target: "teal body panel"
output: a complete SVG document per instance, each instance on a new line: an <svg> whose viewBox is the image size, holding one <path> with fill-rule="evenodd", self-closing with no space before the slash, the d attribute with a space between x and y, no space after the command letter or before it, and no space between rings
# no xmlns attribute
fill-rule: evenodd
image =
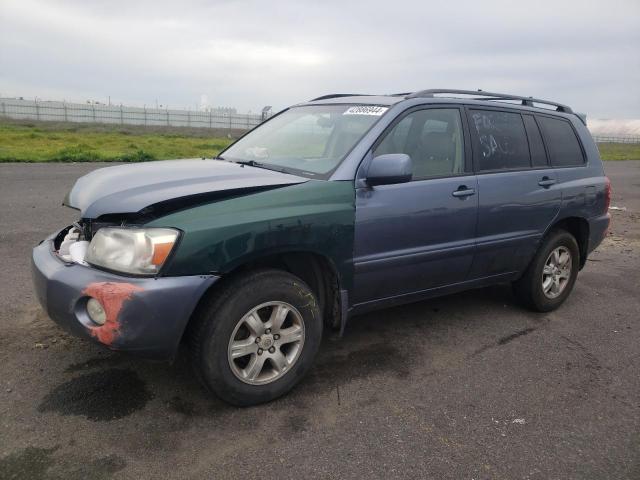
<svg viewBox="0 0 640 480"><path fill-rule="evenodd" d="M340 277L341 288L351 290L353 282L353 259L355 204L355 191L353 181L331 181L311 180L307 182L211 203L176 212L152 221L147 226L179 228L183 233L179 245L162 272L162 276L173 276L207 274L225 274L246 263L266 255L288 252L307 252L322 255L334 265Z"/></svg>

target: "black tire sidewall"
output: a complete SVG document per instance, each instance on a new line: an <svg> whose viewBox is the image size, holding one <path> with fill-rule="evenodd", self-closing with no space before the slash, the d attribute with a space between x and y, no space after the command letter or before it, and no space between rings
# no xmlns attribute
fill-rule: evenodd
<svg viewBox="0 0 640 480"><path fill-rule="evenodd" d="M558 230L549 235L539 251L537 255L532 269L528 273L530 277L528 280L531 298L534 305L539 311L550 311L560 306L570 294L574 286L578 274L580 258L579 248L575 239L571 234L563 230ZM544 293L542 285L542 274L544 266L548 257L552 251L560 246L564 246L570 251L572 263L571 268L571 274L568 282L561 294L557 297L552 299L547 297Z"/></svg>
<svg viewBox="0 0 640 480"><path fill-rule="evenodd" d="M288 273L276 271L266 271L251 276L231 287L233 290L215 310L208 312L202 340L199 363L203 380L211 390L224 400L235 405L246 406L270 401L286 393L297 384L310 368L320 346L323 324L317 301L310 289L303 281ZM257 306L270 301L282 301L290 304L298 310L304 320L305 336L303 347L299 357L291 369L285 375L271 383L263 385L253 385L243 382L234 375L228 361L228 344L237 323L244 315Z"/></svg>

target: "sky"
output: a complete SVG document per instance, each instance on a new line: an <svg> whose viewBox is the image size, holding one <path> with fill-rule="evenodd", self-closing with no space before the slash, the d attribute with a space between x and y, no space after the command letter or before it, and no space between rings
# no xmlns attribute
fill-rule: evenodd
<svg viewBox="0 0 640 480"><path fill-rule="evenodd" d="M543 98L565 103L593 118L640 119L640 0L468 1L375 1L359 2L324 0L270 1L217 0L0 0L0 96L76 101L90 100L143 106L159 104L171 107L234 106L241 112L259 112L264 105L272 105L275 110L328 93L396 93L431 88L481 89Z"/></svg>

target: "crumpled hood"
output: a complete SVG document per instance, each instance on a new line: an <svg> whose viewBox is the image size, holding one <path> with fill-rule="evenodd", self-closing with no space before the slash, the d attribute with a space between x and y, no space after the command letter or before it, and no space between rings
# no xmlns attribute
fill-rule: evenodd
<svg viewBox="0 0 640 480"><path fill-rule="evenodd" d="M146 207L181 198L196 197L207 202L207 194L211 193L219 197L219 192L227 192L231 195L258 189L307 182L306 178L264 169L215 160L188 159L184 160L158 161L109 167L96 170L78 179L64 200L64 204L80 210L82 218L95 218L105 214L132 213L138 212Z"/></svg>

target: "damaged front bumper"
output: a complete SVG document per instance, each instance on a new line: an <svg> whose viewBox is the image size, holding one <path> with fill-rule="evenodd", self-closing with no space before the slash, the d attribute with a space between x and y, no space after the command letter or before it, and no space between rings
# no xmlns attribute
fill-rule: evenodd
<svg viewBox="0 0 640 480"><path fill-rule="evenodd" d="M208 275L169 277L130 277L113 274L75 263L64 262L55 252L53 242L55 234L34 248L32 258L32 275L38 299L51 319L71 333L94 341L114 350L125 351L156 359L169 359L174 356L185 328L195 308L205 291L218 280L218 276ZM102 325L94 324L87 314L86 304L91 296L100 301L106 313L106 322Z"/></svg>

